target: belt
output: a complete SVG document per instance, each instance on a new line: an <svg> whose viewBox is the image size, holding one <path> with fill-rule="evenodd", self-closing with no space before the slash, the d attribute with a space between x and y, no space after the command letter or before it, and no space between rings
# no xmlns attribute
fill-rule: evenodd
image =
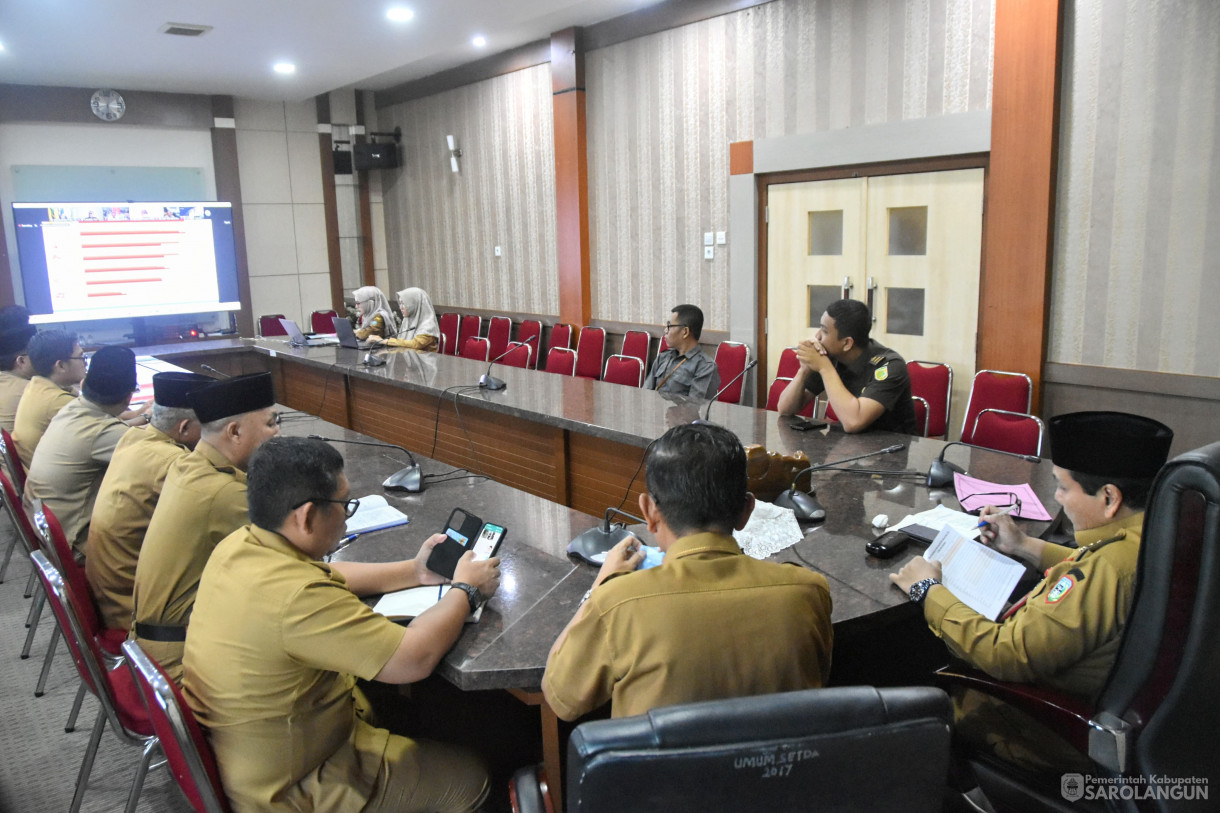
<svg viewBox="0 0 1220 813"><path fill-rule="evenodd" d="M187 626L148 624L150 623L135 622L134 626L136 637L151 641L166 642L185 642Z"/></svg>

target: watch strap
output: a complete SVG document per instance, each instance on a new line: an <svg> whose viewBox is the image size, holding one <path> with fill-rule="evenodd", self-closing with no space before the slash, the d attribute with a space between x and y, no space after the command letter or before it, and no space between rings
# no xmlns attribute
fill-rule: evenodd
<svg viewBox="0 0 1220 813"><path fill-rule="evenodd" d="M927 578L912 584L909 590L908 596L910 600L915 603L922 603L931 587L942 583L934 578Z"/></svg>
<svg viewBox="0 0 1220 813"><path fill-rule="evenodd" d="M471 614L476 612L482 603L482 597L480 591L471 584L462 582L452 582L451 588L460 590L466 593Z"/></svg>

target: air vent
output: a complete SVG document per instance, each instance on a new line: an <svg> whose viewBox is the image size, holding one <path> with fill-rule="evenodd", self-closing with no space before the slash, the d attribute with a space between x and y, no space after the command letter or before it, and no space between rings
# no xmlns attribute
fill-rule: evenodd
<svg viewBox="0 0 1220 813"><path fill-rule="evenodd" d="M172 35L190 37L198 37L212 30L213 26L205 25L174 23L167 23L158 30L162 33Z"/></svg>

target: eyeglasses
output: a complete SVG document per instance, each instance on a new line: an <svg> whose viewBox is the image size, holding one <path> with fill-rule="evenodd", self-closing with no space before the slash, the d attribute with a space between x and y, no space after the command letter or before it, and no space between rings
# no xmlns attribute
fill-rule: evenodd
<svg viewBox="0 0 1220 813"><path fill-rule="evenodd" d="M1012 492L981 492L967 495L960 502L965 503L980 498L999 497L1007 499L1001 500L987 500L976 509L971 509L971 514L981 510L984 505L991 505L997 508L1013 508L1011 515L1020 517L1022 501Z"/></svg>
<svg viewBox="0 0 1220 813"><path fill-rule="evenodd" d="M308 503L331 503L344 506L345 518L351 518L358 509L360 503L359 499L338 500L326 498L310 498L299 503L293 506L290 510L294 510Z"/></svg>
<svg viewBox="0 0 1220 813"><path fill-rule="evenodd" d="M677 323L671 324L667 322L664 326L666 333L673 328L684 328L689 327L683 324Z"/></svg>
<svg viewBox="0 0 1220 813"><path fill-rule="evenodd" d="M87 360L87 356L83 354L79 355L68 356L65 360Z"/></svg>

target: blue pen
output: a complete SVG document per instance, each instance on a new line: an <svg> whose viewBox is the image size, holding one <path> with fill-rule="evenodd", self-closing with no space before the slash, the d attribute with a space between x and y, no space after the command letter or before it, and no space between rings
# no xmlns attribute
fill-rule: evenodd
<svg viewBox="0 0 1220 813"><path fill-rule="evenodd" d="M1016 505L1011 505L1000 510L996 513L991 516L999 516L1011 514L1016 509ZM990 524L987 520L980 520L976 528L983 528Z"/></svg>

